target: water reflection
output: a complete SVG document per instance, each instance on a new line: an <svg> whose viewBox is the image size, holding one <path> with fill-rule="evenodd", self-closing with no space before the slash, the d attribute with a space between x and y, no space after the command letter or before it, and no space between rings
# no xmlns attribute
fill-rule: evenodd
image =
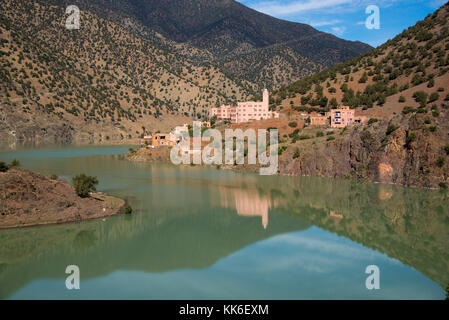
<svg viewBox="0 0 449 320"><path fill-rule="evenodd" d="M180 270L208 270L216 264L243 251L249 256L256 255L263 261L271 261L271 265L284 261L287 266L296 258L292 253L281 256L285 249L279 240L272 248L260 252L252 246L267 239L279 236L289 240L288 234L302 232L314 225L329 234L336 234L352 241L352 245L363 244L356 251L370 253L374 249L417 270L440 285L443 291L449 281L449 210L447 193L428 190L410 189L395 186L316 178L264 177L190 167L179 167L129 163L114 156L86 157L31 160L21 161L28 167L34 170L68 176L81 172L97 175L101 181L100 190L128 199L135 210L135 214L76 224L0 231L0 298L5 298L40 279L64 279L66 265L73 264L80 266L84 279L99 279L118 271L140 271L153 274L163 274ZM268 273L255 278L255 269L242 271L240 276L249 281L247 290L256 292L261 284L269 280ZM316 245L334 247L331 239L314 240ZM360 261L345 254L345 264L354 266ZM321 265L311 265L312 261L301 261L309 264L308 268L323 269ZM303 236L298 251L308 243ZM346 286L342 278L341 291ZM243 265L250 263L243 258ZM286 279L277 279L281 284ZM227 271L237 267L231 265ZM331 258L323 256L321 260Z"/></svg>
<svg viewBox="0 0 449 320"><path fill-rule="evenodd" d="M276 208L278 203L277 199L272 199L266 195L261 195L257 189L244 189L233 187L220 186L218 190L220 197L220 206L223 208L234 209L239 216L250 217L261 217L262 226L266 229L269 223L269 210Z"/></svg>

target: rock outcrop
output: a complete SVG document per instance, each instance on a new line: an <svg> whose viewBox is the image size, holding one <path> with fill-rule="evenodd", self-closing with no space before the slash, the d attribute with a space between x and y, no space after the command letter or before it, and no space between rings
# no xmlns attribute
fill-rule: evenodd
<svg viewBox="0 0 449 320"><path fill-rule="evenodd" d="M8 171L0 174L0 229L5 228L21 227L52 224L67 223L99 218L114 215L120 213L125 204L124 200L100 194L94 194L88 198L81 198L77 196L73 187L68 184L61 181L61 179L56 180L46 177L40 175L27 170L13 168Z"/></svg>
<svg viewBox="0 0 449 320"><path fill-rule="evenodd" d="M280 173L285 175L337 177L341 178L350 177L376 182L400 184L410 186L433 188L438 188L448 184L449 180L449 158L445 148L449 143L449 105L442 106L439 114L434 116L430 112L407 115L398 115L389 120L380 121L367 126L358 126L347 130L334 140L320 143L293 145L280 159ZM297 147L299 151L299 157L292 157Z"/></svg>

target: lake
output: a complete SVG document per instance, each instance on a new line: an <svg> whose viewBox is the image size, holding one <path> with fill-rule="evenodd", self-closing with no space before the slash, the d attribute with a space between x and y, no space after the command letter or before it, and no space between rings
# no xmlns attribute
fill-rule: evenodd
<svg viewBox="0 0 449 320"><path fill-rule="evenodd" d="M5 299L444 299L449 280L449 198L447 192L324 178L264 176L190 166L178 167L170 165L126 162L121 155L129 150L126 146L101 147L60 147L0 152L0 161L20 160L22 167L47 175L55 174L69 179L80 172L97 176L100 182L97 190L127 199L134 209L133 215L123 215L81 223L0 231L0 298ZM65 285L67 265L79 265L81 278L81 290L68 290ZM369 265L379 266L380 274L380 290L368 290L365 284L368 275L364 272Z"/></svg>

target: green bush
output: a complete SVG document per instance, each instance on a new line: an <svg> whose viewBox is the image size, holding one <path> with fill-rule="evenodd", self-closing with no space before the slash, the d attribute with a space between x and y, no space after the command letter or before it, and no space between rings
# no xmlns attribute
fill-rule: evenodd
<svg viewBox="0 0 449 320"><path fill-rule="evenodd" d="M437 162L437 166L440 168L442 168L444 166L445 162L445 158L441 157L440 157Z"/></svg>
<svg viewBox="0 0 449 320"><path fill-rule="evenodd" d="M53 173L50 177L50 179L55 180L59 179L58 178L58 176L54 174Z"/></svg>
<svg viewBox="0 0 449 320"><path fill-rule="evenodd" d="M403 108L402 112L404 115L418 111L414 108L409 106L407 106Z"/></svg>
<svg viewBox="0 0 449 320"><path fill-rule="evenodd" d="M416 134L412 132L410 132L407 136L406 142L407 144L408 145L416 140Z"/></svg>
<svg viewBox="0 0 449 320"><path fill-rule="evenodd" d="M331 141L335 140L335 137L331 136L330 135L327 139L327 141Z"/></svg>
<svg viewBox="0 0 449 320"><path fill-rule="evenodd" d="M291 121L290 123L289 121L289 126L293 128L296 128L298 124L296 121Z"/></svg>
<svg viewBox="0 0 449 320"><path fill-rule="evenodd" d="M416 111L418 112L416 113L422 113L420 114L428 113L428 110L427 109L423 107L419 107Z"/></svg>
<svg viewBox="0 0 449 320"><path fill-rule="evenodd" d="M9 169L8 165L4 162L0 162L0 172L7 172Z"/></svg>
<svg viewBox="0 0 449 320"><path fill-rule="evenodd" d="M449 144L447 144L444 148L445 151L448 156L449 154Z"/></svg>
<svg viewBox="0 0 449 320"><path fill-rule="evenodd" d="M422 91L418 91L413 94L413 98L414 98L416 102L420 103L421 108L422 107L425 107L427 102L428 94L426 92Z"/></svg>
<svg viewBox="0 0 449 320"><path fill-rule="evenodd" d="M278 149L278 155L280 156L285 152L287 148L286 146L282 146L282 147ZM245 157L247 154L247 149L244 150L246 151L245 154L246 152Z"/></svg>
<svg viewBox="0 0 449 320"><path fill-rule="evenodd" d="M389 125L386 132L386 135L389 135L398 129L399 127L395 125Z"/></svg>
<svg viewBox="0 0 449 320"><path fill-rule="evenodd" d="M82 175L75 176L72 180L76 192L78 196L84 198L88 197L90 192L96 191L96 186L97 186L99 182L97 178L97 177L86 176L85 174L80 174Z"/></svg>
<svg viewBox="0 0 449 320"><path fill-rule="evenodd" d="M320 131L316 133L316 137L323 137L324 135L325 134L321 131Z"/></svg>
<svg viewBox="0 0 449 320"><path fill-rule="evenodd" d="M132 207L130 205L126 205L125 208L125 214L131 214L133 211Z"/></svg>
<svg viewBox="0 0 449 320"><path fill-rule="evenodd" d="M296 148L295 153L294 151L293 159L296 159L300 157L300 153L299 148Z"/></svg>
<svg viewBox="0 0 449 320"><path fill-rule="evenodd" d="M406 98L404 96L400 96L398 101L400 102L398 103L402 103L406 102Z"/></svg>
<svg viewBox="0 0 449 320"><path fill-rule="evenodd" d="M13 159L10 165L12 167L16 167L20 166L20 164L19 160L15 159Z"/></svg>
<svg viewBox="0 0 449 320"><path fill-rule="evenodd" d="M69 208L75 205L75 203L67 201L65 207L68 208Z"/></svg>
<svg viewBox="0 0 449 320"><path fill-rule="evenodd" d="M448 187L446 183L444 182L440 182L439 185L440 188L443 189L447 189Z"/></svg>
<svg viewBox="0 0 449 320"><path fill-rule="evenodd" d="M429 97L429 101L428 102L430 103L438 100L439 98L439 94L436 92L432 93Z"/></svg>
<svg viewBox="0 0 449 320"><path fill-rule="evenodd" d="M430 128L429 126L429 131L432 132L436 132L437 128L436 126L431 126Z"/></svg>
<svg viewBox="0 0 449 320"><path fill-rule="evenodd" d="M379 120L376 118L370 118L368 122L368 125L370 125L374 123L377 123Z"/></svg>

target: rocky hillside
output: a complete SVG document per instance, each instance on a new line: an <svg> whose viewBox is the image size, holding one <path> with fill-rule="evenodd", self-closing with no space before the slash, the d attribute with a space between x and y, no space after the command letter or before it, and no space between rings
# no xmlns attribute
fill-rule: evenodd
<svg viewBox="0 0 449 320"><path fill-rule="evenodd" d="M51 142L103 142L107 140L121 141L138 137L146 133L169 129L191 118L199 118L205 115L208 108L226 102L230 103L248 97L252 85L234 81L212 66L197 66L189 63L112 21L108 21L89 11L83 11L81 17L81 29L68 31L65 27L66 15L64 6L48 1L31 1L5 0L0 3L0 141L31 140L42 139Z"/></svg>
<svg viewBox="0 0 449 320"><path fill-rule="evenodd" d="M65 223L98 218L118 214L125 204L124 200L103 195L96 195L95 198L81 198L77 196L73 187L62 181L42 176L29 171L16 168L12 168L6 172L0 172L0 229L6 228Z"/></svg>
<svg viewBox="0 0 449 320"><path fill-rule="evenodd" d="M331 108L343 104L359 109L370 110L372 114L387 116L400 113L405 106L411 107L424 106L428 104L440 104L445 100L449 100L449 3L434 13L383 45L355 59L325 70L311 77L298 81L275 92L272 103L284 109L293 108L300 110L309 107ZM425 94L416 94L422 90Z"/></svg>
<svg viewBox="0 0 449 320"><path fill-rule="evenodd" d="M304 175L362 179L371 181L434 188L448 188L449 182L449 8L447 4L434 13L382 46L356 59L326 70L314 76L295 83L276 92L273 103L280 104L280 109L293 111L328 110L342 104L350 106L368 117L369 123L345 129L316 128L298 129L293 133L283 135L280 145L280 173L287 175Z"/></svg>
<svg viewBox="0 0 449 320"><path fill-rule="evenodd" d="M96 10L109 17L118 13L125 14L177 43L191 45L209 54L202 54L201 58L218 66L228 74L262 85L273 87L284 85L327 67L346 61L370 50L370 46L362 43L343 40L329 34L321 32L307 25L280 20L253 10L233 0L112 0L80 0L69 2L84 7L96 7ZM186 58L195 59L197 54L191 55L186 54Z"/></svg>
<svg viewBox="0 0 449 320"><path fill-rule="evenodd" d="M299 142L283 142L286 150L280 158L280 173L286 175L319 176L362 179L370 181L433 188L447 188L449 184L449 104L444 104L438 109L423 109L419 113L416 109L410 113L398 115L389 120L373 121L368 125L355 127L347 130L337 131L328 130L328 134L312 136L305 131L299 135Z"/></svg>

